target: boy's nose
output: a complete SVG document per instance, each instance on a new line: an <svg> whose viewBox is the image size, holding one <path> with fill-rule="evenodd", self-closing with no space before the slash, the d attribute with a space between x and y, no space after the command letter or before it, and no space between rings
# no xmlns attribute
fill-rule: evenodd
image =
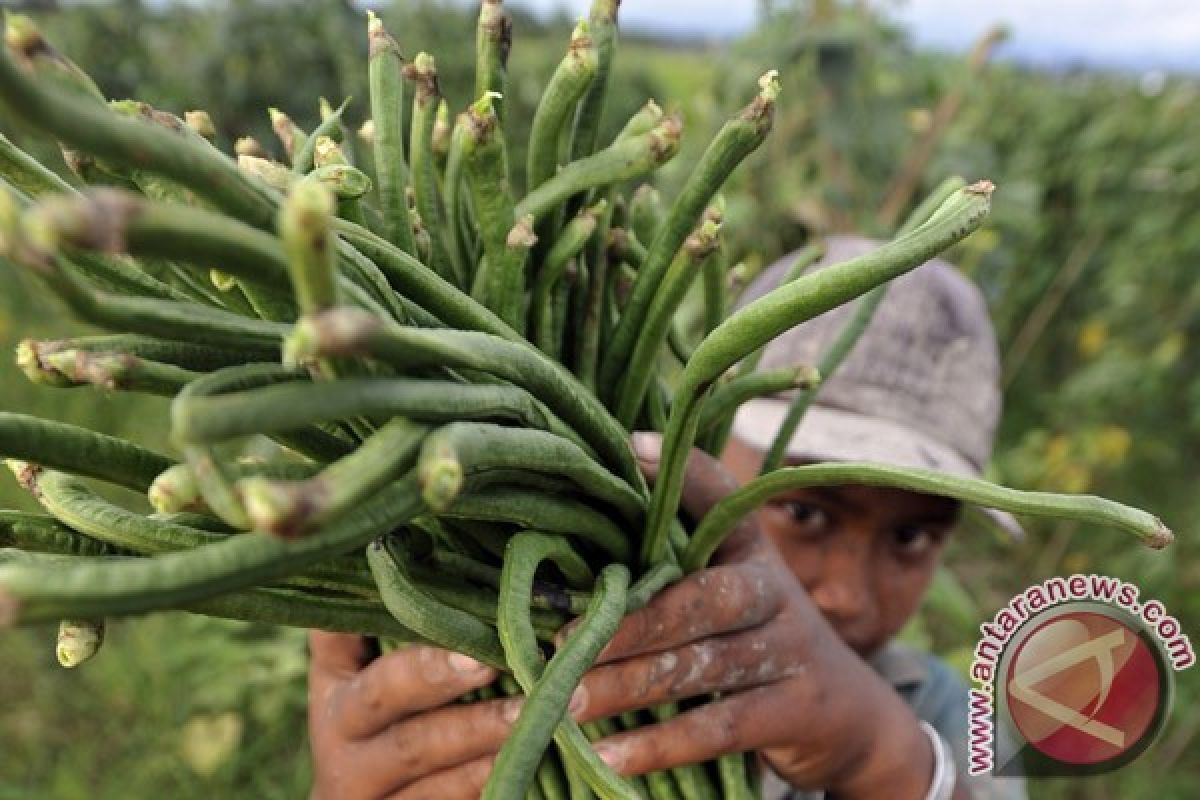
<svg viewBox="0 0 1200 800"><path fill-rule="evenodd" d="M808 587L811 598L829 622L844 640L854 648L857 640L868 641L877 614L876 599L870 580L870 562L868 549L849 544L841 544L828 548L817 581Z"/></svg>

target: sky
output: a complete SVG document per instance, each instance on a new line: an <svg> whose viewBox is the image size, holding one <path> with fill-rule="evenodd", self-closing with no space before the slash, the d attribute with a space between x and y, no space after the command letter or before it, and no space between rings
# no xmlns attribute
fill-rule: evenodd
<svg viewBox="0 0 1200 800"><path fill-rule="evenodd" d="M965 50L984 31L997 22L1007 23L1013 35L997 56L1048 66L1083 65L1144 71L1158 69L1200 72L1200 0L992 0L874 0L873 4L906 24L917 44L952 51ZM755 21L757 0L624 0L621 9L621 26L679 35L725 38L745 32ZM586 13L590 0L509 0L513 4L541 11L565 9L578 16Z"/></svg>

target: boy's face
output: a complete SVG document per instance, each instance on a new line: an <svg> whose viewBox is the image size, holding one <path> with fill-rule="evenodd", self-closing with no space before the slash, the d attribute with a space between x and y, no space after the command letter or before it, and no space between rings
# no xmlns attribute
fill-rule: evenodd
<svg viewBox="0 0 1200 800"><path fill-rule="evenodd" d="M773 498L760 512L762 526L836 632L859 654L866 659L899 632L917 608L930 581L947 537L956 522L959 504L953 500L896 489L859 486L803 489ZM721 460L743 483L757 476L763 454L732 438Z"/></svg>

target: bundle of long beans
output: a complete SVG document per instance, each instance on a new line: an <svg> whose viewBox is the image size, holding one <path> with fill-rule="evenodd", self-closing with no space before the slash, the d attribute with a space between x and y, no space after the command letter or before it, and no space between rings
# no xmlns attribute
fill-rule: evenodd
<svg viewBox="0 0 1200 800"><path fill-rule="evenodd" d="M777 334L912 269L976 229L987 213L992 184L951 182L920 207L894 241L872 254L794 280L729 316L718 188L768 134L778 86L774 72L763 75L755 97L718 132L669 207L644 188L627 201L622 189L675 156L682 122L650 101L610 143L597 137L616 44L616 0L596 0L548 84L532 124L524 197L514 196L501 119L510 29L498 0L485 0L479 19L476 100L451 123L431 55L406 59L376 17L369 20L373 171L354 166L340 108L311 133L271 111L288 163L271 161L256 142L239 141L235 160L212 145L212 121L201 111L178 117L132 101L107 103L92 81L22 18L10 16L0 60L0 102L36 130L59 142L76 179L68 182L0 137L0 262L38 275L76 315L112 334L21 343L17 362L33 381L55 387L87 386L172 396L169 430L178 458L80 427L0 412L0 453L47 513L0 512L0 623L60 622L59 659L77 665L99 647L105 618L165 609L373 635L394 643L424 641L461 651L506 673L497 690L529 695L486 791L489 797L752 797L753 781L740 757L643 780L618 777L593 753L588 740L640 721L636 716L580 727L564 714L571 692L626 613L689 571L701 569L737 519L770 493L821 483L867 483L914 489L1014 511L1075 517L1127 529L1152 546L1165 546L1171 535L1153 516L1100 499L1039 495L908 470L847 464L776 470L726 499L691 533L677 516L685 457L696 442L719 451L738 405L751 397L814 383L813 369L755 372L756 353ZM665 431L661 470L651 491L626 441L637 427ZM672 322L689 288L703 275L705 336L692 347ZM156 513L142 514L101 497L84 478L146 492ZM582 622L556 650L553 635L576 614ZM685 363L672 385L660 365L673 357ZM402 108L412 103L406 154Z"/></svg>

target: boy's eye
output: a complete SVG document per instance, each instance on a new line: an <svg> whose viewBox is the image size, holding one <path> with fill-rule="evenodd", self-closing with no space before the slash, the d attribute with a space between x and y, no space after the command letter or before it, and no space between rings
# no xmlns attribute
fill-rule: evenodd
<svg viewBox="0 0 1200 800"><path fill-rule="evenodd" d="M818 533L828 528L831 522L829 514L819 507L807 503L796 501L789 501L782 504L790 519L793 527L803 534L810 535Z"/></svg>
<svg viewBox="0 0 1200 800"><path fill-rule="evenodd" d="M944 533L941 529L921 524L912 524L910 525L901 525L894 529L893 538L899 552L903 555L909 557L920 557L934 549L942 540Z"/></svg>

